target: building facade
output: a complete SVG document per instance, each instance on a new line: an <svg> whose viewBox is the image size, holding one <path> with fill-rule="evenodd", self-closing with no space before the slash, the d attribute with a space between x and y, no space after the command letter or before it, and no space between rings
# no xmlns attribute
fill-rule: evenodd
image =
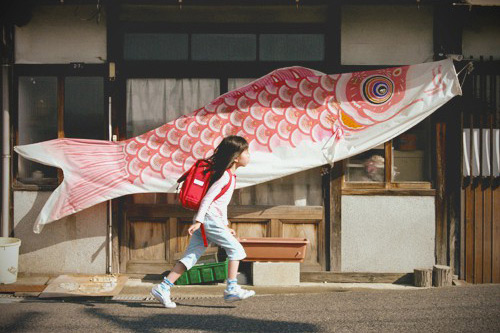
<svg viewBox="0 0 500 333"><path fill-rule="evenodd" d="M464 81L464 97L457 97L419 125L387 143L334 165L320 167L235 192L229 211L229 221L240 237L305 237L311 242L301 272L382 275L388 273L404 274L436 264L451 265L455 274L474 282L500 282L500 239L498 171L499 85L500 35L499 7L453 6L451 1L380 1L377 6L368 1L190 1L119 1L47 2L20 11L18 24L5 24L4 58L9 65L10 147L62 137L115 140L133 137L201 107L223 93L239 87L277 68L299 65L331 74L434 61L448 54L460 54L474 62L475 69ZM10 234L21 239L19 270L28 273L160 273L170 269L186 247L191 214L180 208L174 194L161 193L128 195L90 208L47 225L40 235L32 232L33 223L43 205L64 175L61 171L13 156L10 161ZM467 62L455 62L459 71ZM479 145L479 155L475 157L474 146Z"/></svg>

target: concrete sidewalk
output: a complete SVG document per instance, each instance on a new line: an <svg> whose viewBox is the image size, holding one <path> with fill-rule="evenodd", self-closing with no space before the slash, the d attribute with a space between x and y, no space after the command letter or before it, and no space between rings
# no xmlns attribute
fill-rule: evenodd
<svg viewBox="0 0 500 333"><path fill-rule="evenodd" d="M301 294L326 293L352 291L381 290L403 290L428 289L426 288L418 288L413 286L384 283L314 283L304 282L297 286L251 286L253 285L244 286L245 289L250 289L255 291L257 296L278 295L292 295ZM215 285L199 285L177 286L173 287L171 293L173 299L198 298L222 297L226 284L220 283ZM129 279L127 283L120 293L120 296L135 296L148 295L151 289L155 284L161 282L145 282L138 279Z"/></svg>
<svg viewBox="0 0 500 333"><path fill-rule="evenodd" d="M394 284L386 283L314 283L304 282L297 286L245 286L245 288L255 290L257 295L295 294L339 292L350 291L379 290L423 290L428 288L420 288L409 285ZM226 284L223 283L207 285L198 285L176 286L172 289L172 299L196 298L221 297ZM14 292L14 296L38 296L44 285L47 285L58 276L38 275L19 275L16 283L2 286L17 286L21 288L25 287L24 291L22 290ZM125 299L146 299L150 297L151 288L161 281L145 280L130 277L116 298Z"/></svg>

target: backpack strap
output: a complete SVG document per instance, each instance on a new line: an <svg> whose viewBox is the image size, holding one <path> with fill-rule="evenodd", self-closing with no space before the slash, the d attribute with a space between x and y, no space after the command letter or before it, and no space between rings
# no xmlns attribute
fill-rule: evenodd
<svg viewBox="0 0 500 333"><path fill-rule="evenodd" d="M190 171L190 169L184 173L181 177L177 179L177 183L181 183L181 182L185 181L186 178Z"/></svg>
<svg viewBox="0 0 500 333"><path fill-rule="evenodd" d="M231 184L231 181L233 176L232 172L228 169L227 170L230 176L230 179L228 183L222 188L220 193L215 197L213 201L215 201L219 198L225 193L226 193L229 188ZM208 244L204 227L202 222L201 227L201 232L204 245L204 247L208 247Z"/></svg>
<svg viewBox="0 0 500 333"><path fill-rule="evenodd" d="M208 247L208 242L207 240L205 231L203 223L202 223L200 227L201 228L201 232L204 245L204 247Z"/></svg>
<svg viewBox="0 0 500 333"><path fill-rule="evenodd" d="M233 175L229 168L227 170L230 176L230 179L228 183L222 188L220 193L215 197L213 201L215 201L219 198L225 193L226 193L229 188L231 184L231 182Z"/></svg>

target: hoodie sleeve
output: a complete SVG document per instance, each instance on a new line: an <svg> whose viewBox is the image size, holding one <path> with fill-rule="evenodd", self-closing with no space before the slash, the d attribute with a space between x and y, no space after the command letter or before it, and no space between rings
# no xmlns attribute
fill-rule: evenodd
<svg viewBox="0 0 500 333"><path fill-rule="evenodd" d="M225 171L221 178L212 184L205 195L202 200L199 208L194 220L198 222L204 223L205 217L209 207L211 205L215 198L221 191L225 185L227 185L230 180L229 172Z"/></svg>

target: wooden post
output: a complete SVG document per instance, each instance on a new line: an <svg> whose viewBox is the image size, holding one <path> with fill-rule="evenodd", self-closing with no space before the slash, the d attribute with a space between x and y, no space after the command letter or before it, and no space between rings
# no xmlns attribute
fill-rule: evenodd
<svg viewBox="0 0 500 333"><path fill-rule="evenodd" d="M448 286L452 286L452 272L450 267L448 266L438 265L434 265L433 270L433 286L438 287Z"/></svg>
<svg viewBox="0 0 500 333"><path fill-rule="evenodd" d="M446 185L447 185L445 181L446 177L445 168L446 170L446 156L445 152L446 146L446 123L438 121L435 126L436 137L435 138L436 156L435 154L436 171L435 175L436 179L436 191L435 212L436 216L435 225L435 247L436 263L442 265L446 265L448 256L447 249L447 230L447 202L445 201Z"/></svg>
<svg viewBox="0 0 500 333"><path fill-rule="evenodd" d="M421 269L414 269L414 285L417 287L432 287L432 269L429 269L423 268Z"/></svg>
<svg viewBox="0 0 500 333"><path fill-rule="evenodd" d="M344 167L344 161L340 161L335 163L330 172L330 193L329 197L330 201L329 205L330 211L330 252L330 270L334 272L341 272L341 248L342 250L341 241L341 208L342 186L342 178Z"/></svg>

